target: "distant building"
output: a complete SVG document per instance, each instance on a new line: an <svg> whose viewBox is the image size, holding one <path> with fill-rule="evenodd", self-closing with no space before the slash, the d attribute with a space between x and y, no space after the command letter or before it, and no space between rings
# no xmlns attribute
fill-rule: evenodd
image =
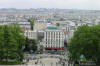
<svg viewBox="0 0 100 66"><path fill-rule="evenodd" d="M15 23L13 22L0 22L0 25L9 25Z"/></svg>
<svg viewBox="0 0 100 66"><path fill-rule="evenodd" d="M48 23L49 25L50 21L45 19L40 19L42 20L36 20L34 24L34 29L37 30L45 30Z"/></svg>
<svg viewBox="0 0 100 66"><path fill-rule="evenodd" d="M46 51L47 50L63 50L64 48L64 36L65 38L64 33L61 29L60 31L56 26L48 26L45 31L44 34L44 45L43 45Z"/></svg>
<svg viewBox="0 0 100 66"><path fill-rule="evenodd" d="M37 34L38 34L37 31L34 31L28 30L24 32L25 37L29 38L30 39L36 39L37 40L38 39Z"/></svg>
<svg viewBox="0 0 100 66"><path fill-rule="evenodd" d="M26 30L30 30L30 22L18 22L19 25L21 29Z"/></svg>

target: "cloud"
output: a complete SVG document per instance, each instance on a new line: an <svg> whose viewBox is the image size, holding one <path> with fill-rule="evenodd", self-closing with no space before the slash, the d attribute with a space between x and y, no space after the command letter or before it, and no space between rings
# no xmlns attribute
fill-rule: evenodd
<svg viewBox="0 0 100 66"><path fill-rule="evenodd" d="M73 9L73 8L76 9L99 9L100 11L100 3L99 5L100 1L100 0L1 0L0 3L0 8L60 8Z"/></svg>

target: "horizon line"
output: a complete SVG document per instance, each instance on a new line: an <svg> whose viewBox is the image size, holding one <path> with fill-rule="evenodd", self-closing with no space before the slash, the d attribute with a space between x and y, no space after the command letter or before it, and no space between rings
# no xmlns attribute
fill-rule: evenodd
<svg viewBox="0 0 100 66"><path fill-rule="evenodd" d="M95 10L99 11L100 9L84 9L74 8L68 9L70 8L14 8L10 7L12 8L0 8L1 9L20 9L18 10L23 9L21 10L28 9L26 10L33 9L59 9L64 10L62 9L67 10L86 10L97 11Z"/></svg>

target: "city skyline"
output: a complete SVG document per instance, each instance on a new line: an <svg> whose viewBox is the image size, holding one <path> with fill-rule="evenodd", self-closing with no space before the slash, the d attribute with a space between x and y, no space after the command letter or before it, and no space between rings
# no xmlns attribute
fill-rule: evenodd
<svg viewBox="0 0 100 66"><path fill-rule="evenodd" d="M99 2L100 2L99 0L91 0L93 1L89 0L73 0L75 1L71 0L1 0L0 3L0 8L15 8L22 9L37 8L52 8L67 9L75 9L90 10L100 10L100 6Z"/></svg>

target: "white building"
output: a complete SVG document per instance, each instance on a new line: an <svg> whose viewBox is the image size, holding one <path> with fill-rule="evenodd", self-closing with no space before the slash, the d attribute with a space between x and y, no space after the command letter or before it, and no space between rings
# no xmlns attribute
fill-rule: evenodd
<svg viewBox="0 0 100 66"><path fill-rule="evenodd" d="M38 34L37 31L28 30L24 32L25 37L29 38L30 39L38 39L37 34Z"/></svg>
<svg viewBox="0 0 100 66"><path fill-rule="evenodd" d="M44 42L43 47L44 45L45 50L63 50L64 48L64 38L65 40L64 36L65 38L63 30L59 30L56 26L48 26L44 33Z"/></svg>

